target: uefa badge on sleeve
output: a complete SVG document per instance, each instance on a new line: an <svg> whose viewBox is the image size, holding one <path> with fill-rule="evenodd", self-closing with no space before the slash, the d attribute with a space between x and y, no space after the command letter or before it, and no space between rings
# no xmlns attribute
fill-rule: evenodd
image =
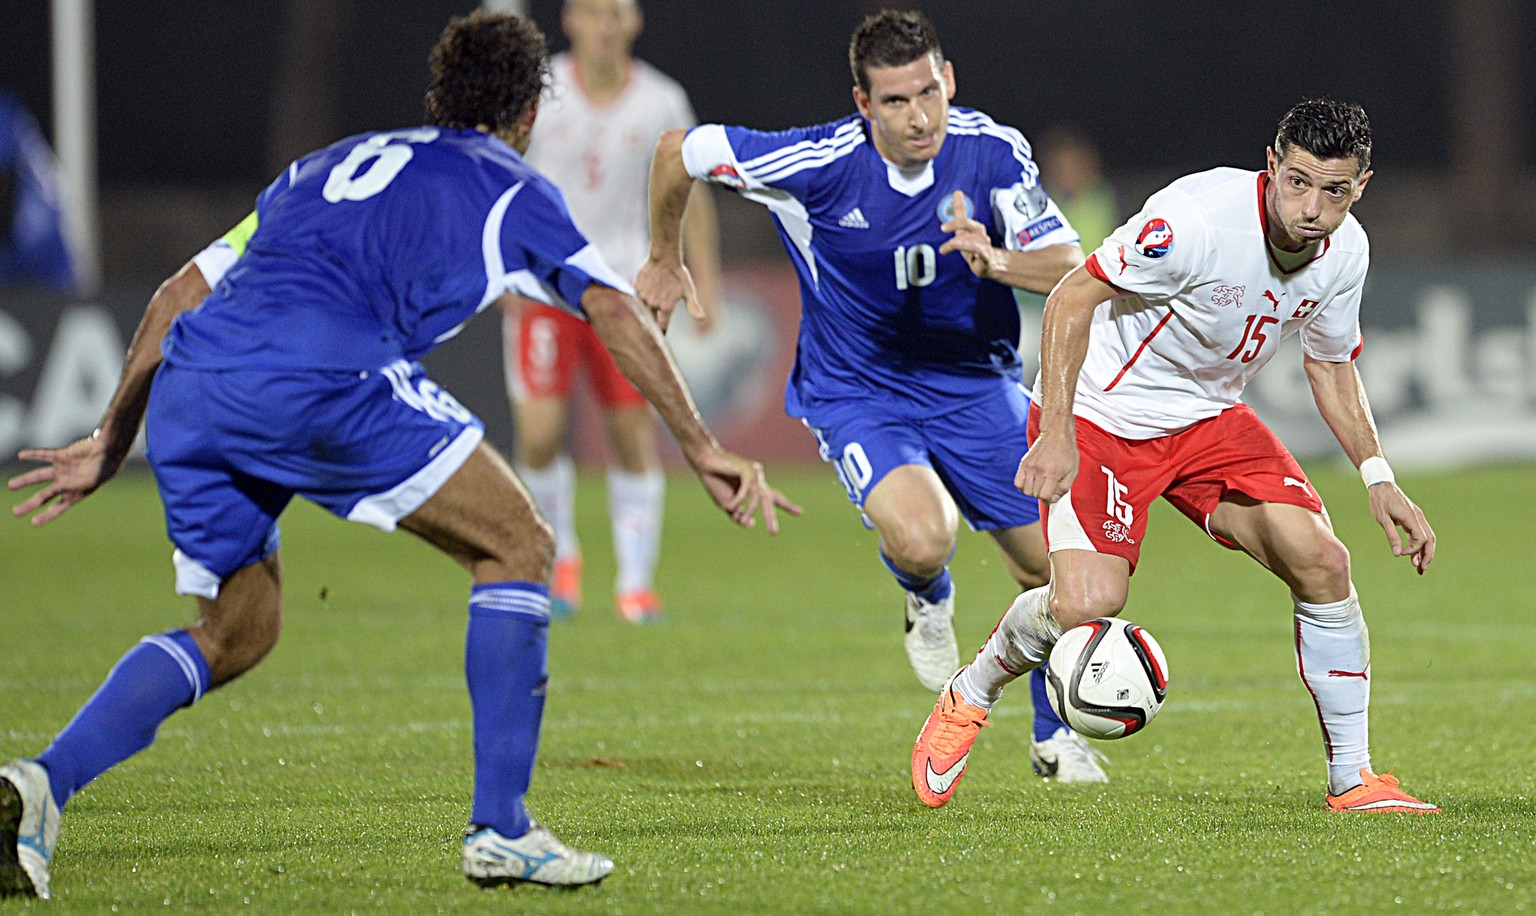
<svg viewBox="0 0 1536 916"><path fill-rule="evenodd" d="M1147 258L1158 259L1167 255L1171 249L1174 239L1174 233L1169 224L1161 218L1154 218L1146 222L1140 231L1136 243L1137 250Z"/></svg>

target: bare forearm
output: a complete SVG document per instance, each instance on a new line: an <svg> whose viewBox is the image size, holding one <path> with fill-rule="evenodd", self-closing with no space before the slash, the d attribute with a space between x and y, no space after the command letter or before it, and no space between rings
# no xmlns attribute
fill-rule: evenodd
<svg viewBox="0 0 1536 916"><path fill-rule="evenodd" d="M718 445L703 421L655 323L637 300L610 288L594 285L582 299L582 305L596 333L625 375L656 409L691 463L702 450Z"/></svg>
<svg viewBox="0 0 1536 916"><path fill-rule="evenodd" d="M1099 303L1110 297L1114 290L1079 267L1072 270L1050 293L1045 308L1040 349L1041 374L1039 387L1035 393L1042 412L1041 432L1062 432L1071 422L1076 384L1086 355L1093 313Z"/></svg>
<svg viewBox="0 0 1536 916"><path fill-rule="evenodd" d="M209 288L200 270L189 262L163 283L150 300L128 350L119 383L98 427L98 434L105 439L112 451L125 453L137 434L144 415L153 378L162 361L161 345L176 316L197 306L207 295Z"/></svg>
<svg viewBox="0 0 1536 916"><path fill-rule="evenodd" d="M687 132L680 130L664 132L659 140L652 162L649 191L650 205L650 254L653 260L679 260L681 255L681 237L683 217L687 207L693 180L686 170L682 156L682 142Z"/></svg>
<svg viewBox="0 0 1536 916"><path fill-rule="evenodd" d="M999 254L989 278L1005 285L1040 294L1048 294L1066 274L1083 262L1084 256L1080 247L1075 244L1062 244L1029 251L1013 251L997 248Z"/></svg>
<svg viewBox="0 0 1536 916"><path fill-rule="evenodd" d="M688 198L683 226L686 264L692 276L701 302L707 314L714 315L718 313L721 300L721 262L717 213L711 190L707 186L695 183Z"/></svg>
<svg viewBox="0 0 1536 916"><path fill-rule="evenodd" d="M1363 385L1353 362L1325 362L1307 357L1304 361L1307 376L1320 414L1351 461L1357 467L1367 458L1382 455L1382 448Z"/></svg>

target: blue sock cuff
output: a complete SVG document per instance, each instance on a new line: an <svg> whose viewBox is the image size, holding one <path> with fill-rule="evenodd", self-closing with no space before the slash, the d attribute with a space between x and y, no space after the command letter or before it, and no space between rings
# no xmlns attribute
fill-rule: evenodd
<svg viewBox="0 0 1536 916"><path fill-rule="evenodd" d="M469 613L471 617L524 617L547 621L549 617L549 586L544 583L521 581L473 584L469 601Z"/></svg>
<svg viewBox="0 0 1536 916"><path fill-rule="evenodd" d="M211 671L201 650L191 635L185 630L175 630L144 637L141 641L161 649L171 656L186 677L192 690L192 696L186 705L197 702L211 687Z"/></svg>
<svg viewBox="0 0 1536 916"><path fill-rule="evenodd" d="M927 579L915 576L897 567L881 549L880 554L881 561L896 579L902 588L917 595L928 603L935 603L947 599L953 592L952 578L946 565L937 576Z"/></svg>

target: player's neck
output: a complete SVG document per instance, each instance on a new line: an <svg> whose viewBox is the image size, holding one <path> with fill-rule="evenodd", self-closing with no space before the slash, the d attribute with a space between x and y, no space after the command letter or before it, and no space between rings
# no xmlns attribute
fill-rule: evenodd
<svg viewBox="0 0 1536 916"><path fill-rule="evenodd" d="M605 103L620 95L628 83L631 67L630 58L610 59L584 59L573 56L574 72L577 84L588 98L595 103Z"/></svg>

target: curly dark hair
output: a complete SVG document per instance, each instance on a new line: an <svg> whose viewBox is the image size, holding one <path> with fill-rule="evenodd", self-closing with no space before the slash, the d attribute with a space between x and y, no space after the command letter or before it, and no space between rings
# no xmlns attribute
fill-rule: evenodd
<svg viewBox="0 0 1536 916"><path fill-rule="evenodd" d="M1358 163L1358 174L1363 174L1370 166L1372 139L1369 121L1363 108L1357 104L1325 98L1304 100L1291 108L1279 122L1274 148L1277 155L1283 158L1291 147L1298 147L1321 159L1340 159L1354 157Z"/></svg>
<svg viewBox="0 0 1536 916"><path fill-rule="evenodd" d="M852 35L849 51L849 62L857 87L868 94L869 89L868 67L903 67L927 55L941 63L943 56L935 28L921 12L913 11L883 10L865 18Z"/></svg>
<svg viewBox="0 0 1536 916"><path fill-rule="evenodd" d="M543 91L548 77L547 43L542 33L530 20L479 10L450 20L429 56L430 84L425 99L427 123L442 127L471 129L484 124L497 133L516 124Z"/></svg>

